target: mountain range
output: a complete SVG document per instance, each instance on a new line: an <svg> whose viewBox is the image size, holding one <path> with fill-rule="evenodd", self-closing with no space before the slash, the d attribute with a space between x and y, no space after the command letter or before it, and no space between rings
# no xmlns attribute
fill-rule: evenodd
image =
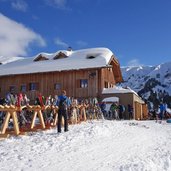
<svg viewBox="0 0 171 171"><path fill-rule="evenodd" d="M135 91L147 102L152 103L151 107L153 107L157 108L160 103L167 103L170 108L171 106L171 62L167 62L159 65L153 66L140 66L132 67L134 66L126 67L121 67L122 74L123 76L124 82L120 84L123 87L129 87Z"/></svg>

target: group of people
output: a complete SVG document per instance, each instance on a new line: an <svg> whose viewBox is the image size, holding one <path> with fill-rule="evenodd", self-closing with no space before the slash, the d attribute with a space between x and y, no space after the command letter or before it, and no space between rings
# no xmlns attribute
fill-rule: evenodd
<svg viewBox="0 0 171 171"><path fill-rule="evenodd" d="M78 100L73 98L67 97L66 92L64 89L61 94L61 95L57 96L57 94L54 98L50 95L46 98L39 93L38 93L36 99L35 97L34 105L47 106L47 105L52 106L57 106L58 108L58 115L57 130L60 134L61 131L62 117L64 118L64 132L68 131L68 124L71 120L75 120L76 121L70 123L76 123L80 122L83 117L81 112L81 107L85 108L84 116L87 120L88 119L102 118L102 114L103 115L99 106L96 98L90 99L84 99ZM19 123L19 126L22 127L22 126L30 123L33 116L33 112L27 110L27 105L29 105L30 101L26 94L24 94L20 93L16 95L11 93L7 93L6 98L1 98L0 101L0 105L9 105L22 106L26 106L23 110L18 112L17 114ZM45 122L45 124L50 122L54 120L53 110L49 107L48 110L42 110L43 117ZM0 112L0 126L1 126L5 117L5 112Z"/></svg>
<svg viewBox="0 0 171 171"><path fill-rule="evenodd" d="M157 123L158 120L163 121L161 120L166 119L171 118L171 112L170 114L167 110L168 108L166 103L163 103L161 102L157 109L150 109L149 112L149 119L157 120L156 121Z"/></svg>
<svg viewBox="0 0 171 171"><path fill-rule="evenodd" d="M82 99L75 99L72 97L67 97L66 91L64 90L63 89L61 95L57 96L57 94L54 98L50 95L46 98L39 93L36 98L34 102L34 105L40 105L41 107L49 105L50 106L57 106L58 108L58 115L57 130L59 134L61 131L62 118L64 118L64 131L67 132L68 130L68 123L77 123L83 120L90 119L88 120L95 119L103 119L103 118L112 120L113 119L119 120L124 119L133 119L133 109L131 105L128 105L127 108L128 112L128 116L126 118L125 111L125 106L121 104L115 102L111 104L109 110L106 109L106 102L103 102L99 103L97 99L98 98ZM27 110L27 105L29 105L30 101L26 94L18 93L20 94L15 95L11 93L8 93L5 99L0 99L0 105L6 105L4 104L11 105L22 106L26 106L22 111L18 112L18 116L19 126L21 127L26 124L31 122L31 119L33 115L33 112ZM49 123L53 121L54 119L53 111L50 107L48 110L42 110L43 116L45 123ZM6 113L0 112L0 125L2 124L5 114ZM81 112L83 108L84 108L84 112Z"/></svg>
<svg viewBox="0 0 171 171"><path fill-rule="evenodd" d="M132 105L128 104L127 108L128 112L128 117L126 114L126 107L122 104L117 103L119 102L113 102L112 105L111 103L109 108L107 111L106 107L107 109L106 104L107 106L106 102L102 102L100 106L104 116L107 119L111 119L111 120L113 119L117 120L128 119L133 119L133 109Z"/></svg>

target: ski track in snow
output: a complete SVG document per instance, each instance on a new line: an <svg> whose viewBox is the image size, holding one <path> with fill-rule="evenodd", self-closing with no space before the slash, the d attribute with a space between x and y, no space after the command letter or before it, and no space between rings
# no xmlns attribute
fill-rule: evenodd
<svg viewBox="0 0 171 171"><path fill-rule="evenodd" d="M90 121L76 125L69 126L70 130L69 132L58 134L56 128L49 130L35 133L31 133L27 136L17 137L13 137L0 141L0 171L29 171L47 170L54 171L58 170L61 171L66 171L70 170L77 171L102 171L100 170L114 171L171 171L171 132L170 130L171 126L164 121L162 124L156 123L153 121L111 121L102 120L98 121Z"/></svg>

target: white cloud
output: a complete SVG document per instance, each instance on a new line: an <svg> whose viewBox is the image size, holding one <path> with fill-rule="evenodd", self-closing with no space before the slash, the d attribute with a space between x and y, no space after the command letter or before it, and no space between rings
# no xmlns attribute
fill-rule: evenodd
<svg viewBox="0 0 171 171"><path fill-rule="evenodd" d="M47 5L52 6L56 8L64 10L69 9L67 6L67 0L45 0L45 2Z"/></svg>
<svg viewBox="0 0 171 171"><path fill-rule="evenodd" d="M129 61L127 65L128 66L141 66L142 65L139 61L138 59L133 59Z"/></svg>
<svg viewBox="0 0 171 171"><path fill-rule="evenodd" d="M55 40L55 44L64 48L66 48L70 46L59 38L56 38Z"/></svg>
<svg viewBox="0 0 171 171"><path fill-rule="evenodd" d="M45 46L46 44L44 40L41 36L30 29L21 24L16 22L17 21L12 20L0 13L0 56L20 56L27 55L27 51L31 43L36 43L36 45L41 46Z"/></svg>
<svg viewBox="0 0 171 171"><path fill-rule="evenodd" d="M11 5L13 9L14 7L14 9L19 11L26 12L28 7L27 3L23 0L16 0L12 2Z"/></svg>
<svg viewBox="0 0 171 171"><path fill-rule="evenodd" d="M76 42L77 46L80 48L86 47L88 44L87 42L80 40Z"/></svg>

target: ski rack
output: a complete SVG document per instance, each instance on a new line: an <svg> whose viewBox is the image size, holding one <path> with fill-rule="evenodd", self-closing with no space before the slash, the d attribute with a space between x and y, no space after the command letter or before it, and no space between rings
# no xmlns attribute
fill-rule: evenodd
<svg viewBox="0 0 171 171"><path fill-rule="evenodd" d="M15 112L20 111L24 108L25 108L25 106L19 107L13 106L15 105L9 105L11 106L6 105L4 106L0 105L0 111L5 112L6 112L5 118L3 123L2 126L1 132L0 134L0 138L4 138L9 136L8 132L7 134L7 129L10 118L11 117L12 117L14 126L14 133L15 135L19 135L20 133L19 126L18 124L17 113Z"/></svg>
<svg viewBox="0 0 171 171"><path fill-rule="evenodd" d="M2 106L1 104L0 107L0 111L5 112L5 117L2 126L0 130L0 138L6 138L10 136L8 135L14 135L16 136L21 135L25 135L26 132L35 131L36 131L39 129L45 130L50 128L50 126L46 125L45 124L42 112L42 110L50 109L49 108L53 110L54 118L55 118L51 126L56 126L57 122L58 108L57 106L44 106L42 107L39 105L30 106L30 105L18 107L13 105L7 106L9 105ZM33 112L33 116L30 127L28 128L21 128L20 130L17 117L17 112L21 112L24 109L26 109ZM8 124L10 120L10 118L12 119L14 127L14 129L13 131L9 131L8 128ZM35 125L35 122L37 115L40 121L40 125Z"/></svg>
<svg viewBox="0 0 171 171"><path fill-rule="evenodd" d="M34 131L50 129L51 127L55 127L57 125L58 111L58 106L52 106L54 105L48 106L50 105L44 106L36 105L18 106L20 107L13 105L6 105L4 106L0 105L0 111L5 112L5 117L1 128L0 129L0 138L6 138L12 135L18 136L19 135L26 135L27 132L34 132ZM27 109L29 111L33 112L33 116L31 122L31 124L27 127L23 128L22 126L20 129L17 116L17 112L21 112L23 109ZM54 122L49 125L47 125L45 124L42 112L43 111L47 110L48 109L52 109L54 117ZM74 106L80 109L80 121L76 122L79 123L82 121L86 121L86 111L85 113L86 106L82 105L78 105L80 106ZM9 131L8 126L10 119L12 119L14 127L14 129ZM39 126L35 124L36 118L37 117L38 117L40 122ZM62 119L62 125L64 125L63 122L64 122Z"/></svg>
<svg viewBox="0 0 171 171"><path fill-rule="evenodd" d="M86 121L87 120L86 115L86 109L85 111L86 107L87 106L81 105L78 106L78 107L80 110L81 121Z"/></svg>

